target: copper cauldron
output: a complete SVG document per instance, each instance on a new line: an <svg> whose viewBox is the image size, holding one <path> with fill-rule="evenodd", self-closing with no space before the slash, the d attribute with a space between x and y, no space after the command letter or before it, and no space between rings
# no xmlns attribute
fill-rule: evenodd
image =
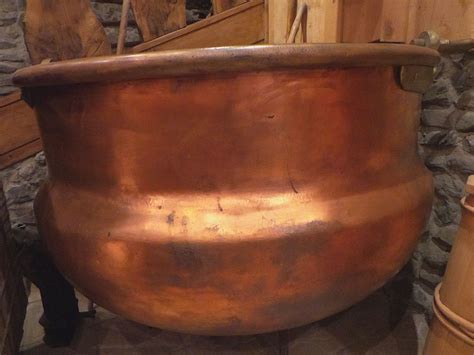
<svg viewBox="0 0 474 355"><path fill-rule="evenodd" d="M373 44L331 44L234 47L177 51L77 60L39 65L17 71L14 82L23 87L37 113L50 173L36 200L36 213L41 233L59 268L84 294L110 310L135 321L162 328L190 333L220 335L259 333L296 326L329 316L359 301L384 284L406 262L429 215L432 197L432 179L417 155L417 131L420 113L420 82L439 60L437 52L412 46Z"/></svg>

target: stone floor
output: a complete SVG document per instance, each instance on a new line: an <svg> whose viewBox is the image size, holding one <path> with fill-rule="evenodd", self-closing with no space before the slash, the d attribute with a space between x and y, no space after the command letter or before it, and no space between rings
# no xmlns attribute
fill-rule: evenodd
<svg viewBox="0 0 474 355"><path fill-rule="evenodd" d="M42 331L36 322L42 312L41 303L34 290L30 299L22 347L24 355L55 354L71 355L76 354L187 354L195 355L220 354L289 354L293 355L320 354L420 354L428 328L424 315L415 312L407 308L400 307L398 301L394 304L393 297L383 288L350 309L325 320L295 329L268 334L246 337L203 337L181 334L155 329L128 321L99 307L95 319L85 319L70 348L52 349L41 343ZM88 301L80 297L81 308L86 307Z"/></svg>

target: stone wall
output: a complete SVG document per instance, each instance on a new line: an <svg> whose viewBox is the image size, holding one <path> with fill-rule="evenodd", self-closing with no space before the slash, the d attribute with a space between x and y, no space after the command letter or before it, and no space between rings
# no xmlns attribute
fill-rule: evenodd
<svg viewBox="0 0 474 355"><path fill-rule="evenodd" d="M29 158L10 167L0 172L0 180L3 184L13 232L17 240L21 242L28 242L38 238L38 234L36 226L36 222L33 211L33 200L40 185L47 178L47 168L44 153L40 152L35 157Z"/></svg>
<svg viewBox="0 0 474 355"><path fill-rule="evenodd" d="M413 258L414 269L416 280L414 284L414 301L426 310L431 313L432 294L435 286L441 281L460 220L461 216L460 200L464 194L464 185L469 175L474 174L474 51L464 53L459 53L443 56L434 85L430 89L424 96L423 101L422 123L419 135L419 149L427 167L433 172L435 187L435 197L433 209L430 221L426 231L422 236L419 246Z"/></svg>
<svg viewBox="0 0 474 355"><path fill-rule="evenodd" d="M8 94L16 89L11 83L11 76L17 69L29 64L29 57L23 40L22 23L24 4L22 0L1 0L0 3L0 95Z"/></svg>
<svg viewBox="0 0 474 355"><path fill-rule="evenodd" d="M459 201L463 194L464 183L468 175L474 172L474 55L474 53L452 54L443 58L434 85L424 97L419 140L419 150L428 167L434 174L436 193L432 216L425 232L421 237L419 246L412 259L413 297L414 303L427 313L431 311L432 293L435 285L441 280L460 218L460 208ZM38 237L32 209L33 199L38 187L47 174L45 156L41 153L0 172L0 179L3 179L14 232L18 238L29 239ZM0 25L8 29L5 40L2 31L0 37L0 74L4 65L12 69L27 64L26 51L22 42L21 19L23 4L20 0L2 0L0 7ZM93 1L93 6L99 18L104 24L112 42L116 43L117 32L120 15L120 6L112 1ZM205 17L210 7L209 0L188 1L188 5L201 8L187 9L188 23ZM130 26L127 39L130 44L140 41L139 34L132 17L129 18ZM0 93L5 93L12 89L6 81L0 81ZM10 73L0 75L0 80L6 80ZM15 47L1 49L2 46L9 47L14 42ZM3 45L4 41L9 41L10 45Z"/></svg>

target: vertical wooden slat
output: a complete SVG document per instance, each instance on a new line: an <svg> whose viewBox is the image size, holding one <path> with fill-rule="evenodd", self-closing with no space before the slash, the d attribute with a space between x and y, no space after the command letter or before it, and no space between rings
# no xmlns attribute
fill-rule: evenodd
<svg viewBox="0 0 474 355"><path fill-rule="evenodd" d="M409 16L410 2L413 0L383 0L382 17L382 21L380 30L379 39L384 42L392 42L403 43L407 41L407 33L409 25Z"/></svg>
<svg viewBox="0 0 474 355"><path fill-rule="evenodd" d="M374 41L379 38L381 22L382 20L383 0L344 0L342 32L342 41L349 43L361 43Z"/></svg>
<svg viewBox="0 0 474 355"><path fill-rule="evenodd" d="M185 27L186 25L185 0L176 0L172 1L168 0L131 0L132 9L139 29L145 42L179 29Z"/></svg>
<svg viewBox="0 0 474 355"><path fill-rule="evenodd" d="M230 9L233 7L240 5L248 1L249 0L212 0L214 14L217 14Z"/></svg>
<svg viewBox="0 0 474 355"><path fill-rule="evenodd" d="M414 31L409 29L409 17L413 15L413 4L415 0L344 0L344 6L342 18L342 41L359 43L379 41L388 42L405 42L409 31Z"/></svg>
<svg viewBox="0 0 474 355"><path fill-rule="evenodd" d="M408 23L406 37L406 42L410 42L411 41L419 35L419 33L417 27L418 15L418 11L420 4L420 0L412 0L409 2L408 17Z"/></svg>
<svg viewBox="0 0 474 355"><path fill-rule="evenodd" d="M334 43L340 41L341 33L342 0L299 0L307 3L307 13L306 24L303 37L304 37L303 41L307 43Z"/></svg>
<svg viewBox="0 0 474 355"><path fill-rule="evenodd" d="M267 6L268 8L268 43L279 44L286 43L291 26L296 14L297 0L268 0Z"/></svg>

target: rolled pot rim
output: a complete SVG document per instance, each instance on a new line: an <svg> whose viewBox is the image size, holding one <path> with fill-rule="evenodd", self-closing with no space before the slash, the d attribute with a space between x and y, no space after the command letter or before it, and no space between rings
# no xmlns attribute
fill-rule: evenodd
<svg viewBox="0 0 474 355"><path fill-rule="evenodd" d="M209 75L221 73L324 68L337 68L414 65L425 66L435 66L439 61L439 53L431 49L412 45L371 43L357 44L334 43L330 44L266 45L220 47L178 50L170 50L138 54L115 56L91 57L30 66L16 71L13 77L13 84L22 87L49 86L88 83L124 81L194 75Z"/></svg>

